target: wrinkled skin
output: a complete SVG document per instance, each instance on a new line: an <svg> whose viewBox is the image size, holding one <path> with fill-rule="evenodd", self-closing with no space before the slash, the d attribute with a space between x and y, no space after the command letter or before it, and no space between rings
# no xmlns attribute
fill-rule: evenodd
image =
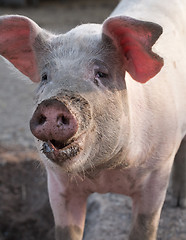
<svg viewBox="0 0 186 240"><path fill-rule="evenodd" d="M102 24L87 24L79 26L64 35L54 35L42 29L35 23L29 19L21 16L4 16L0 18L0 54L9 60L17 68L34 82L39 83L36 95L36 106L30 123L31 131L35 135L38 149L47 172L49 197L55 220L57 240L82 240L87 198L93 192L104 193L111 192L129 195L133 201L133 222L129 236L129 240L155 240L160 215L165 196L173 161L176 154L175 167L173 173L174 204L186 208L186 162L184 156L184 140L178 153L176 153L186 133L185 103L186 85L184 81L185 71L183 60L185 36L178 19L183 22L184 18L181 13L176 17L171 15L173 11L182 11L176 0L171 3L167 10L174 22L164 16L165 4L161 1L136 1L132 4L122 0L110 18ZM151 14L156 8L156 16ZM156 51L151 48L155 44ZM123 17L130 16L136 18Z"/></svg>

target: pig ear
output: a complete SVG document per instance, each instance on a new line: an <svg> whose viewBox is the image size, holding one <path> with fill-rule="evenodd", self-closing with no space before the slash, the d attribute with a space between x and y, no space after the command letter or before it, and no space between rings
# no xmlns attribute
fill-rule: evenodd
<svg viewBox="0 0 186 240"><path fill-rule="evenodd" d="M105 35L112 39L117 48L122 52L124 63L125 70L131 75L133 79L139 82L144 83L156 75L161 69L163 65L163 59L156 54L152 52L152 47L156 41L162 33L162 27L154 23L141 21L127 17L116 17L110 18L104 22L103 27L103 39Z"/></svg>
<svg viewBox="0 0 186 240"><path fill-rule="evenodd" d="M33 47L35 40L38 35L42 30L38 25L31 20L25 17L21 16L13 15L5 16L0 17L0 54L8 60L21 72L25 75L29 77L33 82L39 82L40 78L39 76L36 56Z"/></svg>

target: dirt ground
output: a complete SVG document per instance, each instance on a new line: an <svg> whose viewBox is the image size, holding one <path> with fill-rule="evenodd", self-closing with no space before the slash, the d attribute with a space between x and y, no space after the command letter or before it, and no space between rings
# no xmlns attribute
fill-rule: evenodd
<svg viewBox="0 0 186 240"><path fill-rule="evenodd" d="M54 240L54 226L52 213L49 204L45 171L38 161L39 157L34 147L34 142L29 130L29 120L32 113L33 100L35 86L31 84L28 79L18 72L13 72L1 58L0 61L0 240ZM100 23L108 16L118 1L116 0L62 0L64 1L49 2L41 1L41 5L37 8L0 8L0 15L7 14L20 14L25 15L33 19L42 27L55 32L64 32L81 23L94 22ZM131 216L131 202L129 198L123 196L112 194L99 195L94 193L88 200L86 227L84 235L84 240L122 240L126 239L130 228ZM170 202L171 196L171 192L169 189L166 200L163 208L158 235L158 240L186 240L186 210L172 207Z"/></svg>

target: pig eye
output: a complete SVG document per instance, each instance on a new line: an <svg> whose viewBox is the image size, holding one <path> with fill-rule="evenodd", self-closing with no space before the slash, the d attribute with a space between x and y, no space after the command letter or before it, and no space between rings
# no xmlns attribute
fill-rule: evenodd
<svg viewBox="0 0 186 240"><path fill-rule="evenodd" d="M44 82L48 80L48 77L46 73L45 72L42 76L42 77L41 81Z"/></svg>
<svg viewBox="0 0 186 240"><path fill-rule="evenodd" d="M99 87L101 85L107 86L108 84L109 74L110 76L109 71L107 65L103 62L99 60L95 60L93 68L94 74L94 81L93 79L94 84L98 86Z"/></svg>
<svg viewBox="0 0 186 240"><path fill-rule="evenodd" d="M98 86L99 86L99 82L102 81L103 81L103 80L108 78L108 74L105 73L100 71L99 71L95 72L95 74L94 83Z"/></svg>
<svg viewBox="0 0 186 240"><path fill-rule="evenodd" d="M108 74L98 71L96 75L97 78L107 78L108 76Z"/></svg>

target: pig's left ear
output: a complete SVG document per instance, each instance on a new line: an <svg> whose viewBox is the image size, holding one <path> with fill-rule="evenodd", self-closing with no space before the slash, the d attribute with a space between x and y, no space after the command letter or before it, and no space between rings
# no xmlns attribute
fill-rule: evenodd
<svg viewBox="0 0 186 240"><path fill-rule="evenodd" d="M40 79L38 71L37 61L33 45L38 35L42 30L37 24L28 18L22 16L14 15L9 15L0 17L0 54L13 64L18 70L35 82L39 82Z"/></svg>
<svg viewBox="0 0 186 240"><path fill-rule="evenodd" d="M161 69L163 65L163 59L153 52L152 51L152 47L156 41L162 33L162 29L159 25L154 23L141 21L127 17L119 16L120 17L115 17L107 19L103 24L103 39L105 35L112 39L115 45L122 54L123 57L125 70L131 75L133 79L139 82L144 83L156 75Z"/></svg>

